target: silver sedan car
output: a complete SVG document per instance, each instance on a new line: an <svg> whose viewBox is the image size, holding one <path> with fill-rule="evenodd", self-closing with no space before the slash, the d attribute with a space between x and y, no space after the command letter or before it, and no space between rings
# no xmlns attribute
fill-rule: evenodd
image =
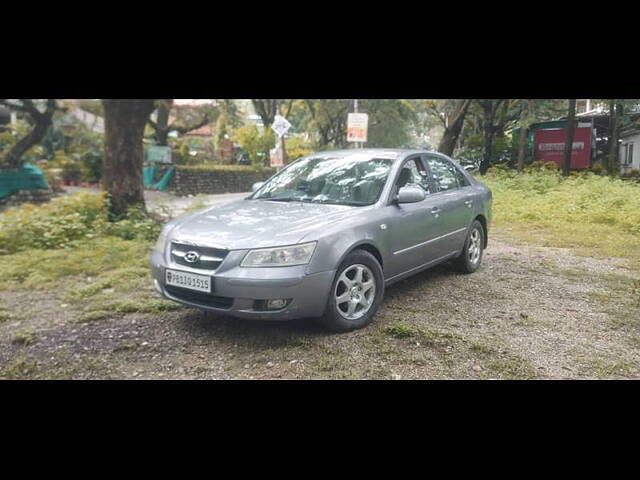
<svg viewBox="0 0 640 480"><path fill-rule="evenodd" d="M264 183L254 185L254 192L245 199L183 216L165 225L150 258L155 288L166 298L189 306L243 318L264 319L289 319L314 316L332 331L348 331L369 325L378 309L387 286L430 267L450 260L459 271L471 273L479 268L488 238L492 198L491 191L451 159L439 153L414 150L357 149L321 152L296 160Z"/></svg>

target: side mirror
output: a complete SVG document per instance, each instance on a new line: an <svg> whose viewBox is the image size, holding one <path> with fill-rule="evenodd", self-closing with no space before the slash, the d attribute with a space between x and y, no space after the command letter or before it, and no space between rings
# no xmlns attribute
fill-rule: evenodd
<svg viewBox="0 0 640 480"><path fill-rule="evenodd" d="M397 201L399 204L410 203L416 203L421 201L425 199L426 195L423 189L413 186L407 186L399 189L397 197Z"/></svg>
<svg viewBox="0 0 640 480"><path fill-rule="evenodd" d="M252 192L254 192L261 188L264 184L266 182L257 182L252 185Z"/></svg>

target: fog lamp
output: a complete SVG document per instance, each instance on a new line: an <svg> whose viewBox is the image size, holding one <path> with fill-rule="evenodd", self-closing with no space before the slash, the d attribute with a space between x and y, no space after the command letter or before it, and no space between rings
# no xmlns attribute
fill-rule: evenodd
<svg viewBox="0 0 640 480"><path fill-rule="evenodd" d="M269 310L278 310L283 308L287 305L288 301L285 299L274 299L270 300L267 300L266 305L266 309Z"/></svg>

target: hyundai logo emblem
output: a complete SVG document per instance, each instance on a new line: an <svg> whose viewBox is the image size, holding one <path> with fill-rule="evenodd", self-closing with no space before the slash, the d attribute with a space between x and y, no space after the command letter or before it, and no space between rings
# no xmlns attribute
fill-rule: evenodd
<svg viewBox="0 0 640 480"><path fill-rule="evenodd" d="M190 251L185 254L184 258L186 262L193 264L193 263L197 263L200 257L198 253L194 251Z"/></svg>

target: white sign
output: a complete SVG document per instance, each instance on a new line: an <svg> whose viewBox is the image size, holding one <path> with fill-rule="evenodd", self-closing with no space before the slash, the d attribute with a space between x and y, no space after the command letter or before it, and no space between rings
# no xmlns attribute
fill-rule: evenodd
<svg viewBox="0 0 640 480"><path fill-rule="evenodd" d="M276 115L273 123L271 127L277 134L280 138L281 137L286 134L289 129L290 129L291 125L285 118L279 115Z"/></svg>
<svg viewBox="0 0 640 480"><path fill-rule="evenodd" d="M270 150L270 166L273 167L279 167L283 166L283 159L282 150L279 146Z"/></svg>
<svg viewBox="0 0 640 480"><path fill-rule="evenodd" d="M347 138L347 142L356 142L363 143L367 141L368 123L368 115L360 113L348 113Z"/></svg>

